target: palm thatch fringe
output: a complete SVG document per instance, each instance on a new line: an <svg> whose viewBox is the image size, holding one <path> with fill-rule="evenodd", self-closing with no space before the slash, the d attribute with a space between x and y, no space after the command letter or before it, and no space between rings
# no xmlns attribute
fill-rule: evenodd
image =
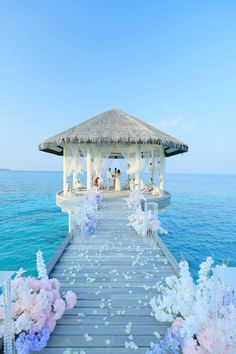
<svg viewBox="0 0 236 354"><path fill-rule="evenodd" d="M116 109L113 109L105 112L61 133L54 136L46 140L39 145L39 150L59 155L63 155L63 146L66 144L104 144L109 143L116 144L120 143L125 144L151 144L162 145L164 148L166 156L168 156L188 151L188 146L179 140L136 118Z"/></svg>

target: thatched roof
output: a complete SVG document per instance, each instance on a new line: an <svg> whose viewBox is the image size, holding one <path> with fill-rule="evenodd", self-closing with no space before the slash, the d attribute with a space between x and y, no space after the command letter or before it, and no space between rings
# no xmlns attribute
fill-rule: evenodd
<svg viewBox="0 0 236 354"><path fill-rule="evenodd" d="M78 125L52 137L46 140L39 145L39 150L59 155L63 155L63 145L71 143L82 144L86 143L97 144L111 143L136 144L153 144L162 145L164 148L166 157L188 151L188 146L184 143L146 123L145 122L116 109L112 109L83 122Z"/></svg>

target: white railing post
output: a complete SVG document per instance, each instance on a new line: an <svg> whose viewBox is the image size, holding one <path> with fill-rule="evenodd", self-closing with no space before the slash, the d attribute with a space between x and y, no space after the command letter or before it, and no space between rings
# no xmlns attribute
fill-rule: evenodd
<svg viewBox="0 0 236 354"><path fill-rule="evenodd" d="M156 230L154 234L153 230L152 232L148 226L147 215L150 209L153 215L155 220L158 218L158 204L155 202L149 202L145 201L145 223L147 226L147 234L148 238L150 236L155 238L157 234L157 232Z"/></svg>
<svg viewBox="0 0 236 354"><path fill-rule="evenodd" d="M3 353L6 354L14 354L15 352L14 335L13 329L12 310L12 306L11 285L11 278L14 274L16 272L10 271L3 271L1 272L0 273L0 287L2 287L3 291L4 314L4 336L3 341L4 345L4 349Z"/></svg>

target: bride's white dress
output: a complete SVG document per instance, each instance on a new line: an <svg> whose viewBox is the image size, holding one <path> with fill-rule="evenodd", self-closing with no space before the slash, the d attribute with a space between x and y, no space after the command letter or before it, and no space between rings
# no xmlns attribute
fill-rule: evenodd
<svg viewBox="0 0 236 354"><path fill-rule="evenodd" d="M122 187L121 189L121 185L120 176L118 175L116 175L115 180L115 191L121 191Z"/></svg>

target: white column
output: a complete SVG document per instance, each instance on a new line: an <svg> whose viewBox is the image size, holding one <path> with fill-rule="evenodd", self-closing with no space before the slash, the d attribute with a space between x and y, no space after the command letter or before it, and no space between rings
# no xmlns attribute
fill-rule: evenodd
<svg viewBox="0 0 236 354"><path fill-rule="evenodd" d="M64 145L63 152L63 188L64 196L66 195L67 189L68 185L67 187L67 176L66 161L66 145Z"/></svg>
<svg viewBox="0 0 236 354"><path fill-rule="evenodd" d="M88 146L87 151L87 191L91 190L92 186L92 159L91 150Z"/></svg>
<svg viewBox="0 0 236 354"><path fill-rule="evenodd" d="M73 172L73 190L75 187L76 183L76 179L77 175L76 172Z"/></svg>
<svg viewBox="0 0 236 354"><path fill-rule="evenodd" d="M160 189L164 191L164 175L165 161L165 157L163 154L160 159L160 163L159 176L159 185Z"/></svg>
<svg viewBox="0 0 236 354"><path fill-rule="evenodd" d="M153 149L151 152L151 163L152 165L150 167L150 179L152 182L153 184L154 182L154 175L155 165L154 167L155 159L155 153Z"/></svg>
<svg viewBox="0 0 236 354"><path fill-rule="evenodd" d="M135 164L137 171L135 174L135 181L136 189L140 190L140 174L141 164L141 160L140 145L137 145L136 150L136 159L135 157L136 162Z"/></svg>

